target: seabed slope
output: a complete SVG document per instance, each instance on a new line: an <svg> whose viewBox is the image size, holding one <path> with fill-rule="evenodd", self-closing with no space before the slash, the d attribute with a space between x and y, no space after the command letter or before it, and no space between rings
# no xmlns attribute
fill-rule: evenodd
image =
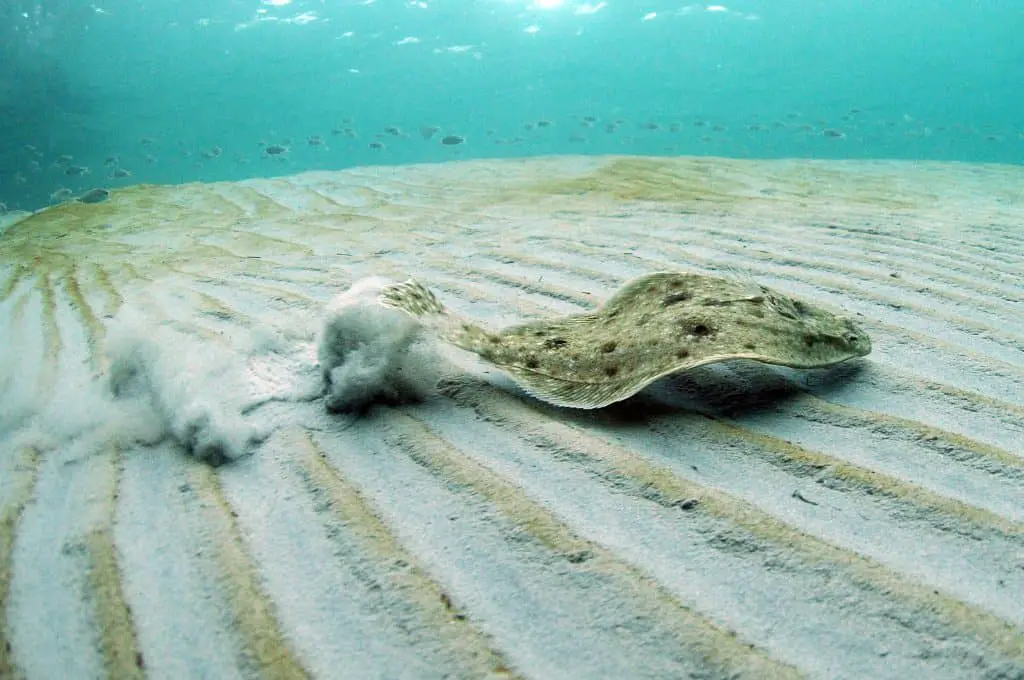
<svg viewBox="0 0 1024 680"><path fill-rule="evenodd" d="M435 678L1024 678L1024 168L959 164L568 157L365 169L232 183L119 189L104 204L62 204L5 227L0 247L0 677ZM317 396L316 339L328 300L362 276L418 277L458 312L493 326L593 307L633 276L664 269L737 274L854 317L873 339L873 354L831 370L802 371L728 363L665 380L625 403L588 413L550 407L520 394L489 373L453 373L435 398L414 406L378 407L362 418L327 413ZM260 433L247 455L217 468L189 456L174 440L153 435L104 396L108 341L115 315L145 320L182 341L162 347L191 400Z"/></svg>

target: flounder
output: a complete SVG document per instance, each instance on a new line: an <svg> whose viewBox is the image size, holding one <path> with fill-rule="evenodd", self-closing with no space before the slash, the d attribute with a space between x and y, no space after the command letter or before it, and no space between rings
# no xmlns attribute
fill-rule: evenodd
<svg viewBox="0 0 1024 680"><path fill-rule="evenodd" d="M870 337L850 320L758 284L694 273L656 272L629 281L595 311L514 325L495 332L463 319L447 309L429 289L414 279L384 287L379 296L380 303L413 316L444 340L470 352L508 373L524 390L542 400L560 406L587 409L599 408L628 398L661 377L711 363L740 359L804 369L826 367L871 353Z"/></svg>

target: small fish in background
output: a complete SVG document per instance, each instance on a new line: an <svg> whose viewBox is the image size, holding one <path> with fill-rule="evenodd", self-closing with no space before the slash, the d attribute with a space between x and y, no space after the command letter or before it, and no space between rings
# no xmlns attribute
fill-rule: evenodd
<svg viewBox="0 0 1024 680"><path fill-rule="evenodd" d="M289 152L289 147L284 144L268 144L263 147L262 158L271 158L279 160L284 160Z"/></svg>
<svg viewBox="0 0 1024 680"><path fill-rule="evenodd" d="M436 126L430 125L424 125L420 127L420 133L422 138L426 140L430 140L432 138L438 133L440 132L440 128Z"/></svg>
<svg viewBox="0 0 1024 680"><path fill-rule="evenodd" d="M140 145L145 146L150 146L156 143L152 137L144 136L139 138Z"/></svg>
<svg viewBox="0 0 1024 680"><path fill-rule="evenodd" d="M312 147L322 148L325 150L329 150L329 148L326 144L324 138L320 135L310 135L307 140L307 144Z"/></svg>
<svg viewBox="0 0 1024 680"><path fill-rule="evenodd" d="M158 158L151 154L146 154L144 157L144 161L148 164L154 164L158 162Z"/></svg>
<svg viewBox="0 0 1024 680"><path fill-rule="evenodd" d="M131 177L132 173L127 169L120 167L113 169L113 170L109 176L109 178L114 179L121 179Z"/></svg>
<svg viewBox="0 0 1024 680"><path fill-rule="evenodd" d="M694 121L693 125L696 127L707 127L708 124L707 121L701 120L699 119Z"/></svg>
<svg viewBox="0 0 1024 680"><path fill-rule="evenodd" d="M119 157L115 155L111 155L104 158L103 165L106 167L114 167L119 165L120 161Z"/></svg>
<svg viewBox="0 0 1024 680"><path fill-rule="evenodd" d="M0 202L0 216L7 214L8 210L8 208L6 204L2 202Z"/></svg>
<svg viewBox="0 0 1024 680"><path fill-rule="evenodd" d="M543 119L536 122L537 128L548 128L553 127L554 124L551 120Z"/></svg>
<svg viewBox="0 0 1024 680"><path fill-rule="evenodd" d="M408 137L408 135L402 131L399 127L395 126L387 126L383 129L386 133L395 137Z"/></svg>
<svg viewBox="0 0 1024 680"><path fill-rule="evenodd" d="M440 141L441 144L447 146L457 146L462 144L465 142L465 138L459 135L453 135L445 135Z"/></svg>
<svg viewBox="0 0 1024 680"><path fill-rule="evenodd" d="M604 128L605 132L610 134L617 132L618 126L614 123L609 121Z"/></svg>
<svg viewBox="0 0 1024 680"><path fill-rule="evenodd" d="M55 157L53 167L58 168L66 167L72 163L74 159L72 155L66 154L62 154Z"/></svg>
<svg viewBox="0 0 1024 680"><path fill-rule="evenodd" d="M726 126L722 124L716 124L712 126L712 130L716 132L722 132L727 130Z"/></svg>
<svg viewBox="0 0 1024 680"><path fill-rule="evenodd" d="M847 137L842 131L831 128L827 128L822 131L822 135L829 138L834 138L841 139Z"/></svg>
<svg viewBox="0 0 1024 680"><path fill-rule="evenodd" d="M94 188L78 196L76 199L79 202L87 204L94 204L104 202L109 198L110 192L104 188Z"/></svg>
<svg viewBox="0 0 1024 680"><path fill-rule="evenodd" d="M61 187L50 194L49 199L51 203L62 203L72 199L74 197L72 191L67 188Z"/></svg>
<svg viewBox="0 0 1024 680"><path fill-rule="evenodd" d="M677 122L671 122L669 125L669 131L673 133L677 133L681 131L682 127L681 123Z"/></svg>
<svg viewBox="0 0 1024 680"><path fill-rule="evenodd" d="M523 125L524 129L528 131L532 131L535 127L535 123L529 122L528 122Z"/></svg>
<svg viewBox="0 0 1024 680"><path fill-rule="evenodd" d="M65 168L65 174L69 176L81 176L85 175L90 174L89 168L85 166L72 165Z"/></svg>
<svg viewBox="0 0 1024 680"><path fill-rule="evenodd" d="M368 144L369 148L376 151L381 151L385 149L385 145L381 142L377 141L373 141Z"/></svg>
<svg viewBox="0 0 1024 680"><path fill-rule="evenodd" d="M586 137L582 135L577 134L573 134L567 139L571 143L586 143L587 141Z"/></svg>
<svg viewBox="0 0 1024 680"><path fill-rule="evenodd" d="M42 167L38 160L33 159L28 162L28 166L29 170L35 173L41 172Z"/></svg>
<svg viewBox="0 0 1024 680"><path fill-rule="evenodd" d="M661 127L659 123L653 121L649 121L641 124L641 129L648 131L657 131L661 129Z"/></svg>

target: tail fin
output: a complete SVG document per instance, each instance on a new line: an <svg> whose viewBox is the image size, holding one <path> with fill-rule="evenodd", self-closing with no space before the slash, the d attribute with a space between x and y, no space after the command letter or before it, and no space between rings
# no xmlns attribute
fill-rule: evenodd
<svg viewBox="0 0 1024 680"><path fill-rule="evenodd" d="M433 292L414 279L410 279L404 282L386 285L378 296L379 302L385 306L405 313L419 321L422 327L434 333L437 337L458 347L478 354L481 346L487 346L491 334L484 328L454 313L443 305Z"/></svg>
<svg viewBox="0 0 1024 680"><path fill-rule="evenodd" d="M415 318L445 314L447 310L433 292L414 279L410 279L404 282L391 284L384 287L379 296L380 303L387 307L401 311Z"/></svg>

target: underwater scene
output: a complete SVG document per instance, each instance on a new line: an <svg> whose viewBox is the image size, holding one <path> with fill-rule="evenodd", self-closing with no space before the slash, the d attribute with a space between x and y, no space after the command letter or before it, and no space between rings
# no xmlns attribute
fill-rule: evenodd
<svg viewBox="0 0 1024 680"><path fill-rule="evenodd" d="M0 7L0 678L380 678L1024 679L1024 39L1024 5L1010 1L775 0L719 4L622 0L5 0Z"/></svg>

